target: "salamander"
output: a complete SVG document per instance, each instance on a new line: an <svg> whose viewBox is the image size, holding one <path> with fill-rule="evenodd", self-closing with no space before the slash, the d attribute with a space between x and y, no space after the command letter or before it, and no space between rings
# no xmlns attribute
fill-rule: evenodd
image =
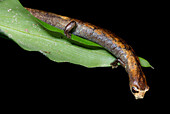
<svg viewBox="0 0 170 114"><path fill-rule="evenodd" d="M64 30L65 35L69 38L71 38L71 34L73 34L89 40L98 44L105 48L107 50L117 58L111 65L113 68L117 67L119 62L120 63L122 67L123 66L128 74L129 78L129 83L130 89L132 93L135 97L136 99L140 99L144 98L145 93L149 90L149 86L147 84L146 78L142 70L139 59L136 55L134 51L131 46L127 44L124 40L108 30L102 28L91 24L86 22L81 21L77 19L70 18L65 16L58 15L53 13L43 11L29 8L26 8L32 15L41 20L51 25L60 29Z"/></svg>

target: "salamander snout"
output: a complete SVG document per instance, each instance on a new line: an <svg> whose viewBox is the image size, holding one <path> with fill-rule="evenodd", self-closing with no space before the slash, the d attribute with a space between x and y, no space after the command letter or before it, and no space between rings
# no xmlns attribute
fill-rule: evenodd
<svg viewBox="0 0 170 114"><path fill-rule="evenodd" d="M131 91L133 95L134 95L136 99L143 99L145 94L149 89L148 85L144 90L139 89L138 87L134 85L134 86L131 87Z"/></svg>

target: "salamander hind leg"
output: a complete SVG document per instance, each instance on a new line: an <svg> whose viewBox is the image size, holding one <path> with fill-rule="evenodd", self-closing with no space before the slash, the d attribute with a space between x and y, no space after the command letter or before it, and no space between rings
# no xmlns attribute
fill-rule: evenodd
<svg viewBox="0 0 170 114"><path fill-rule="evenodd" d="M70 38L71 40L71 32L76 26L76 22L74 21L72 21L68 24L67 24L64 30L64 34L68 37L66 38Z"/></svg>

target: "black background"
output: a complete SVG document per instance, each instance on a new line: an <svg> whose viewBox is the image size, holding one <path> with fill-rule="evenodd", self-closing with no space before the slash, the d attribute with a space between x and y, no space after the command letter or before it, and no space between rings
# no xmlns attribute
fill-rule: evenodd
<svg viewBox="0 0 170 114"><path fill-rule="evenodd" d="M84 111L89 109L106 108L113 111L113 108L118 107L122 107L123 105L130 104L129 106L142 104L143 110L152 106L156 106L161 105L157 102L166 100L164 94L160 94L164 86L160 86L160 82L165 81L160 78L161 58L158 53L160 49L160 33L159 22L157 20L158 15L162 15L158 11L157 7L151 3L129 3L123 2L121 3L110 1L104 3L86 2L81 1L77 2L70 1L57 2L52 0L37 2L35 4L35 0L20 0L23 6L47 11L67 16L89 22L112 31L125 40L133 47L137 55L142 57L149 61L155 68L154 70L150 68L142 68L147 78L148 84L151 90L147 92L143 100L135 100L129 89L129 81L128 76L124 69L120 66L116 69L111 69L110 67L104 68L87 68L82 66L69 63L57 63L50 60L38 52L31 52L21 49L17 44L10 40L0 38L1 58L1 77L3 77L3 87L5 90L6 96L11 100L13 105L17 102L24 104L30 103L34 107L42 105L45 106L58 107L55 105L60 105L60 107L76 107L72 109L82 109ZM134 110L132 106L130 110ZM136 108L141 110L141 107Z"/></svg>

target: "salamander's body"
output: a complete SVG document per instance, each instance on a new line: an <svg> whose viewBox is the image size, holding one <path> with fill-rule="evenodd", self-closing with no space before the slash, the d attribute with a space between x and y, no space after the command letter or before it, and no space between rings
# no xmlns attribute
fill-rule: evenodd
<svg viewBox="0 0 170 114"><path fill-rule="evenodd" d="M118 62L125 68L129 76L130 84L130 88L136 99L145 97L144 96L145 92L149 90L149 88L147 84L145 76L141 68L138 57L135 54L133 49L122 39L118 37L109 31L96 26L89 23L63 16L52 13L42 11L28 8L26 8L30 13L39 19L49 24L65 31L66 36L70 38L71 37L69 32L74 28L75 30L72 32L73 34L92 41L97 43L105 48L109 51L115 56L117 57L117 60L110 64L114 67L116 67Z"/></svg>

